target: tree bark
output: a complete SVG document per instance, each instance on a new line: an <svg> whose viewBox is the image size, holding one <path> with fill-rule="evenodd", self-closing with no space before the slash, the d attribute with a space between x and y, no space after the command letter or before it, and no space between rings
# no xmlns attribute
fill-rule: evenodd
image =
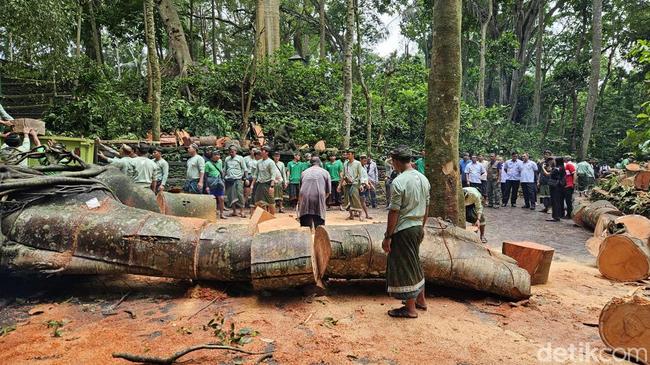
<svg viewBox="0 0 650 365"><path fill-rule="evenodd" d="M591 74L589 84L589 91L582 134L581 147L577 157L581 160L587 157L594 120L596 105L598 101L598 86L600 75L600 64L602 41L602 0L592 0L593 14L592 41Z"/></svg>
<svg viewBox="0 0 650 365"><path fill-rule="evenodd" d="M90 21L91 29L92 33L93 47L95 51L95 59L98 64L103 64L103 60L101 48L101 35L99 34L99 30L97 26L96 19L94 11L94 7L93 0L88 0L88 8L90 17Z"/></svg>
<svg viewBox="0 0 650 365"><path fill-rule="evenodd" d="M326 31L325 8L325 4L326 0L320 0L319 3L319 57L321 62L326 60Z"/></svg>
<svg viewBox="0 0 650 365"><path fill-rule="evenodd" d="M196 59L195 45L194 32L194 2L193 0L189 0L188 5L189 9L189 25L188 30L189 46L190 56L194 59Z"/></svg>
<svg viewBox="0 0 650 365"><path fill-rule="evenodd" d="M82 15L83 11L81 3L80 2L78 8L77 21L76 30L75 51L76 49L75 54L77 58L80 57L81 53L81 43L82 21Z"/></svg>
<svg viewBox="0 0 650 365"><path fill-rule="evenodd" d="M618 356L628 356L634 359L639 363L648 364L650 361L650 325L650 301L647 297L635 295L630 297L622 298L613 298L602 310L599 319L599 333L602 340L609 348L616 351Z"/></svg>
<svg viewBox="0 0 650 365"><path fill-rule="evenodd" d="M160 141L160 121L161 83L161 77L158 57L156 51L154 13L154 5L153 0L146 0L145 5L146 28L147 52L147 61L150 65L148 77L151 81L150 82L152 94L151 97L152 123L152 131L153 141Z"/></svg>
<svg viewBox="0 0 650 365"><path fill-rule="evenodd" d="M433 13L433 31L432 66L429 74L428 113L425 131L426 173L431 185L431 202L429 216L448 219L458 226L464 226L465 222L464 206L458 161L459 149L461 74L461 12L462 8L460 0L445 0L435 2Z"/></svg>
<svg viewBox="0 0 650 365"><path fill-rule="evenodd" d="M372 106L373 106L371 94L367 84L366 83L362 68L362 38L360 28L360 22L358 2L355 0L355 6L356 28L357 40L356 53L358 73L359 75L359 81L363 91L366 103L366 112L365 110L367 140L366 142L367 146L366 149L368 154L372 154Z"/></svg>
<svg viewBox="0 0 650 365"><path fill-rule="evenodd" d="M543 41L543 36L545 27L544 14L544 1L539 1L538 20L538 28L536 42L536 46L535 59L536 57L534 98L533 109L533 125L538 125L540 120L541 110L541 96L543 79L542 81L542 63Z"/></svg>
<svg viewBox="0 0 650 365"><path fill-rule="evenodd" d="M478 91L478 101L479 107L485 107L485 89L486 67L486 55L487 29L490 23L492 17L493 9L493 5L492 0L487 0L487 14L486 18L482 21L481 26L480 56L479 74Z"/></svg>
<svg viewBox="0 0 650 365"><path fill-rule="evenodd" d="M169 40L169 47L174 58L179 68L179 76L186 76L188 68L192 63L192 59L181 21L175 6L172 0L156 0L158 5L160 15L166 29Z"/></svg>
<svg viewBox="0 0 650 365"><path fill-rule="evenodd" d="M577 122L579 102L578 97L578 92L574 89L571 94L572 108L571 131L570 150L572 153L576 151L577 147Z"/></svg>
<svg viewBox="0 0 650 365"><path fill-rule="evenodd" d="M211 30L211 41L212 59L214 64L218 63L217 62L217 56L216 33L216 7L215 0L211 0L211 13L212 17L211 21L212 25Z"/></svg>
<svg viewBox="0 0 650 365"><path fill-rule="evenodd" d="M346 23L344 62L343 76L344 96L344 102L343 109L345 134L344 136L343 147L347 149L350 147L350 137L352 117L352 60L354 43L355 11L354 0L347 0Z"/></svg>
<svg viewBox="0 0 650 365"><path fill-rule="evenodd" d="M257 46L258 60L259 61L263 60L266 56L272 55L280 46L280 19L279 15L280 7L279 0L257 0L256 21L256 30L258 38Z"/></svg>
<svg viewBox="0 0 650 365"><path fill-rule="evenodd" d="M605 200L601 200L594 202L584 201L578 204L574 209L572 218L575 224L587 229L594 230L602 216L605 215L619 216L623 214L611 203Z"/></svg>

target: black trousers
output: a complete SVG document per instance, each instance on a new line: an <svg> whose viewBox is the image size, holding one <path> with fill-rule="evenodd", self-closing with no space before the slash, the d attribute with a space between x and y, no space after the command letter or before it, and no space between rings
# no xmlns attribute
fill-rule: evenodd
<svg viewBox="0 0 650 365"><path fill-rule="evenodd" d="M534 208L536 205L536 184L533 182L527 182L525 183L521 183L525 204L526 207L530 207Z"/></svg>
<svg viewBox="0 0 650 365"><path fill-rule="evenodd" d="M341 200L341 193L337 191L339 185L339 181L332 181L331 184L331 191L328 201L329 199L328 204L330 206L338 206L342 205Z"/></svg>
<svg viewBox="0 0 650 365"><path fill-rule="evenodd" d="M560 187L550 187L550 196L552 207L552 218L558 220L564 216L564 189Z"/></svg>
<svg viewBox="0 0 650 365"><path fill-rule="evenodd" d="M502 197L502 204L505 204L504 205L508 203L508 199L510 196L510 201L512 205L516 204L519 189L520 181L518 180L507 180L506 182L505 191Z"/></svg>
<svg viewBox="0 0 650 365"><path fill-rule="evenodd" d="M504 203L503 202L503 198L507 196L506 193L506 182L501 182L500 185L501 190L501 194L502 204L506 204ZM507 202L507 198L505 201Z"/></svg>
<svg viewBox="0 0 650 365"><path fill-rule="evenodd" d="M572 187L570 188L564 188L564 201L566 205L566 216L569 218L573 217L572 216L573 204L573 198L574 188Z"/></svg>
<svg viewBox="0 0 650 365"><path fill-rule="evenodd" d="M300 225L304 227L314 227L314 228L325 224L325 221L318 215L308 214L300 217Z"/></svg>

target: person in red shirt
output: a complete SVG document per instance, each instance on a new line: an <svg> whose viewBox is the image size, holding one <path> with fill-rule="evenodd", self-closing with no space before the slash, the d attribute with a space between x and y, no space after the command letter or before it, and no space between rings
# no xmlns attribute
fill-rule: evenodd
<svg viewBox="0 0 650 365"><path fill-rule="evenodd" d="M566 215L562 218L568 219L572 218L573 203L574 183L576 176L576 170L575 165L570 161L572 160L571 156L566 156L564 164L565 170L565 176L566 184L564 190L564 197L566 208Z"/></svg>

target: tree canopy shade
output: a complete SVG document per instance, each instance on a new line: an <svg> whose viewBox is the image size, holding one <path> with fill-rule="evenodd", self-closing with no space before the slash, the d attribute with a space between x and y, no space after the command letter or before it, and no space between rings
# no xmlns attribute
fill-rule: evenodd
<svg viewBox="0 0 650 365"><path fill-rule="evenodd" d="M196 134L247 135L249 122L259 124L270 136L280 124L296 124L295 140L301 144L326 139L328 146L349 146L381 153L402 142L419 151L425 144L429 94L428 75L434 63L434 1L428 0L306 0L281 2L276 0L154 0L153 42L161 73L160 128L164 133L183 127ZM612 162L625 152L642 153L647 127L635 116L647 114L643 103L649 99L645 76L650 68L637 51L650 37L650 1L602 0L601 35L599 43L594 0L468 0L461 3L460 62L460 104L459 151L507 153L511 150L528 150L535 155L548 148L558 153L589 155ZM52 133L120 139L142 137L154 128L148 78L156 72L149 65L154 55L147 51L142 1L7 0L0 2L0 12L7 15L0 27L0 101L15 117L35 108L42 111ZM388 24L398 24L405 39L386 52L378 46L387 35Z"/></svg>

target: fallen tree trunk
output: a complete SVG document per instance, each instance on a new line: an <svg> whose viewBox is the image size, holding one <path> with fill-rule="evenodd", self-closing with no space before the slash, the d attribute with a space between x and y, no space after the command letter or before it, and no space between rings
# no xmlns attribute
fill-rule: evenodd
<svg viewBox="0 0 650 365"><path fill-rule="evenodd" d="M518 267L515 260L499 253L491 251L479 242L476 235L441 220L432 218L427 223L423 242L420 248L420 254L426 281L441 285L482 291L517 300L530 297L530 276L527 271ZM381 248L385 226L377 224L348 226L322 226L317 228L314 239L320 246L323 242L331 244L331 255L325 276L337 278L357 278L380 277L385 274L387 256Z"/></svg>
<svg viewBox="0 0 650 365"><path fill-rule="evenodd" d="M575 223L580 226L592 230L594 230L599 220L604 214L608 214L612 216L619 216L624 215L613 204L605 200L598 200L600 201L592 202L584 201L578 204L575 209L572 217Z"/></svg>
<svg viewBox="0 0 650 365"><path fill-rule="evenodd" d="M627 233L610 235L604 239L600 246L597 260L598 268L602 275L609 279L624 282L635 281L645 279L650 276L650 251L647 240L642 240Z"/></svg>
<svg viewBox="0 0 650 365"><path fill-rule="evenodd" d="M212 195L177 193L161 192L155 196L161 212L166 215L199 218L214 222L217 221L216 201Z"/></svg>
<svg viewBox="0 0 650 365"><path fill-rule="evenodd" d="M601 312L599 320L599 331L602 341L615 353L619 355L625 355L637 360L644 364L650 364L650 300L644 297L638 296L623 298L614 298L605 306Z"/></svg>
<svg viewBox="0 0 650 365"><path fill-rule="evenodd" d="M616 216L609 214L602 214L599 219L594 232L594 237L590 238L585 244L587 249L594 257L598 257L600 250L600 246L605 239L612 234L624 233L628 233L632 236L647 241L650 237L650 219L639 215L632 215Z"/></svg>

